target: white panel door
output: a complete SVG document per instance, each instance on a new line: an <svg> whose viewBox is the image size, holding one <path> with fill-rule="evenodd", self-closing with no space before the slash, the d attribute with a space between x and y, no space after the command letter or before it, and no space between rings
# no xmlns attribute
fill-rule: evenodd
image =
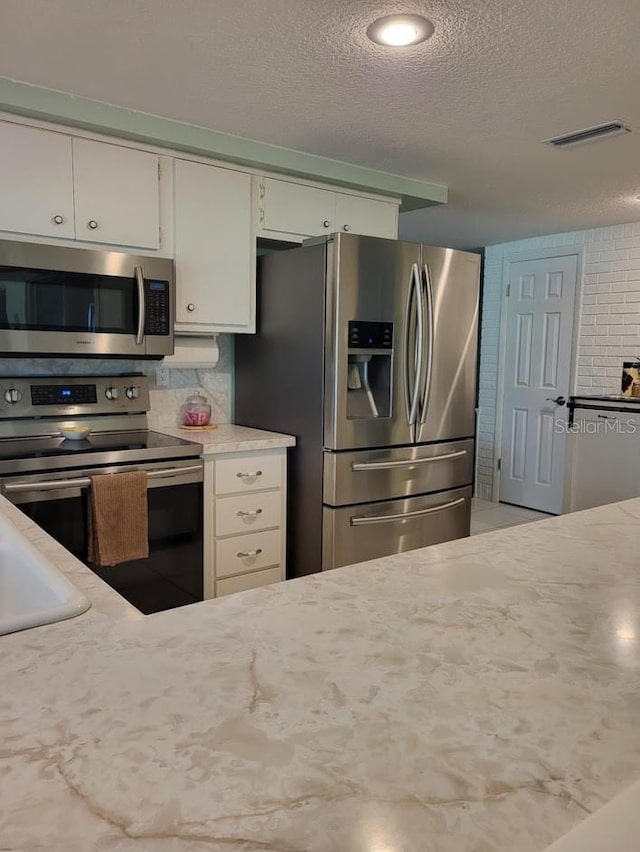
<svg viewBox="0 0 640 852"><path fill-rule="evenodd" d="M335 193L331 191L275 179L265 178L264 182L263 217L261 226L265 230L303 236L313 236L334 231L335 207Z"/></svg>
<svg viewBox="0 0 640 852"><path fill-rule="evenodd" d="M157 155L116 145L77 138L73 138L73 163L76 219L76 239L86 241L151 249L159 249L159 212L158 159Z"/></svg>
<svg viewBox="0 0 640 852"><path fill-rule="evenodd" d="M558 514L562 511L566 436L562 427L567 418L567 409L558 398L566 400L569 394L573 321L578 257L573 255L512 263L507 303L507 333L505 359L500 484L500 500L541 511Z"/></svg>
<svg viewBox="0 0 640 852"><path fill-rule="evenodd" d="M174 186L175 254L176 278L176 314L177 330L189 333L210 333L214 331L251 332L255 330L255 238L252 231L250 175L231 170L183 160L175 160Z"/></svg>
<svg viewBox="0 0 640 852"><path fill-rule="evenodd" d="M42 236L68 238L74 238L74 220L71 136L10 123L1 123L0 128L0 230Z"/></svg>
<svg viewBox="0 0 640 852"><path fill-rule="evenodd" d="M397 238L398 220L398 205L394 202L388 202L340 193L336 193L335 229L347 232L351 232L361 235L367 235L395 239Z"/></svg>

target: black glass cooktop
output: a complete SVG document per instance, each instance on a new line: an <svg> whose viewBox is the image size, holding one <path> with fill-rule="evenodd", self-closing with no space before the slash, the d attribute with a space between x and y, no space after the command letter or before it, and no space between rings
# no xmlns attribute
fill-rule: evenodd
<svg viewBox="0 0 640 852"><path fill-rule="evenodd" d="M151 431L123 433L91 433L86 440L72 440L59 437L30 438L0 441L0 460L34 459L61 456L71 454L89 454L105 452L120 452L140 450L164 450L174 448L193 448L196 452L200 447L193 442Z"/></svg>
<svg viewBox="0 0 640 852"><path fill-rule="evenodd" d="M47 437L12 439L0 441L0 474L5 475L49 470L88 467L94 468L138 462L145 463L172 459L199 458L202 454L202 447L197 443L151 431L134 431L115 433L91 433L87 439L80 441L71 440L60 437Z"/></svg>

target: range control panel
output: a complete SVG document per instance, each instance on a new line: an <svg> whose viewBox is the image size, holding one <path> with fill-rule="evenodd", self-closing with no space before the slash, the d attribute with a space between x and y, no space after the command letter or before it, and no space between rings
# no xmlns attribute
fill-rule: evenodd
<svg viewBox="0 0 640 852"><path fill-rule="evenodd" d="M5 420L30 417L57 417L62 416L143 413L149 410L149 385L147 377L140 374L126 374L117 376L47 377L0 377L0 419Z"/></svg>
<svg viewBox="0 0 640 852"><path fill-rule="evenodd" d="M349 321L348 328L348 345L350 349L392 349L393 343L393 322L387 322Z"/></svg>
<svg viewBox="0 0 640 852"><path fill-rule="evenodd" d="M48 405L64 405L97 404L97 389L95 384L69 385L65 384L55 385L49 385L33 384L31 388L31 402L33 406Z"/></svg>

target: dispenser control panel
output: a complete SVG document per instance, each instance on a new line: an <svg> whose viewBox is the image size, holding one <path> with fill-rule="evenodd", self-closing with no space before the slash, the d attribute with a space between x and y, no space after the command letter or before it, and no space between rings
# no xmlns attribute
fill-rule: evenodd
<svg viewBox="0 0 640 852"><path fill-rule="evenodd" d="M393 322L381 322L349 321L348 326L349 349L392 349L393 343Z"/></svg>

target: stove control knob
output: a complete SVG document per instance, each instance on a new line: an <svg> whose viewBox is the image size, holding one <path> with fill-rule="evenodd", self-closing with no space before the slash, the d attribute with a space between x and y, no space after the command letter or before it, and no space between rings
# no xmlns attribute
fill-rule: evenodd
<svg viewBox="0 0 640 852"><path fill-rule="evenodd" d="M128 399L133 400L138 399L139 395L139 389L135 385L130 387L126 388L126 395Z"/></svg>
<svg viewBox="0 0 640 852"><path fill-rule="evenodd" d="M4 398L6 402L13 405L19 403L22 399L22 392L15 388L10 388L4 392Z"/></svg>
<svg viewBox="0 0 640 852"><path fill-rule="evenodd" d="M118 399L120 394L118 388L111 386L113 387L108 387L105 391L105 395L108 400L114 401Z"/></svg>

